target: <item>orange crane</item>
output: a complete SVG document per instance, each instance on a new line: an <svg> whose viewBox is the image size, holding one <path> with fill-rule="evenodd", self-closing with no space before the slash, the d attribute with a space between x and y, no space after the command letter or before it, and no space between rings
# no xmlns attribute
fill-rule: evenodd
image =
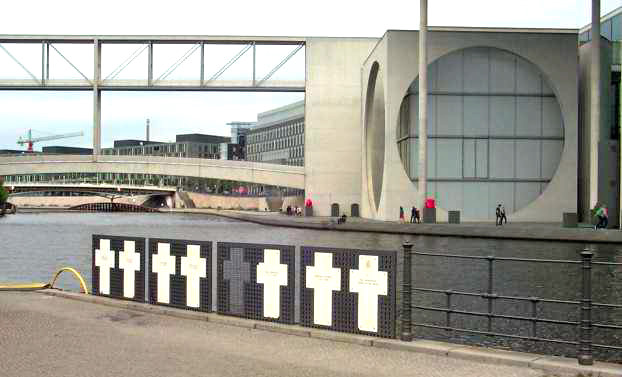
<svg viewBox="0 0 622 377"><path fill-rule="evenodd" d="M33 152L33 144L36 142L53 140L72 137L83 136L84 134L82 131L78 132L68 133L48 136L33 138L32 135L32 129L29 129L25 139L21 137L17 140L17 144L21 146L27 144L27 152Z"/></svg>

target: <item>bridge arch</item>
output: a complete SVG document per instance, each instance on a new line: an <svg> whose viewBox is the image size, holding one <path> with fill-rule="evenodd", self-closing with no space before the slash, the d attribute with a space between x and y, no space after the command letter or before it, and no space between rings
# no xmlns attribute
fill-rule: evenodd
<svg viewBox="0 0 622 377"><path fill-rule="evenodd" d="M211 178L301 189L305 188L305 178L304 167L271 164L243 161L218 160L187 158L171 158L148 156L99 156L61 155L40 155L36 156L3 157L0 161L0 175L40 174L51 173L126 173Z"/></svg>

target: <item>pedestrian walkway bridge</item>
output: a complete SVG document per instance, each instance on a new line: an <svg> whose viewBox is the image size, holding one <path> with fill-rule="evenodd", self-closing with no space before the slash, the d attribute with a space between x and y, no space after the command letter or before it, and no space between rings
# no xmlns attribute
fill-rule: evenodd
<svg viewBox="0 0 622 377"><path fill-rule="evenodd" d="M0 157L0 176L30 174L77 173L120 173L209 178L267 185L304 189L305 179L304 167L280 165L243 161L143 156L94 156L72 155L37 155L32 156Z"/></svg>

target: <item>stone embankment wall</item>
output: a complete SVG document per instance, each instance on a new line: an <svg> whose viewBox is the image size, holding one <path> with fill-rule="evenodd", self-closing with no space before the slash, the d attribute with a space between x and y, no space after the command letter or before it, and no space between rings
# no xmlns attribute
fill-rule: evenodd
<svg viewBox="0 0 622 377"><path fill-rule="evenodd" d="M186 192L197 208L203 208L218 209L216 208L227 209L258 210L264 210L271 207L265 197L241 197L223 196L207 194ZM280 207L284 211L289 204L293 207L297 206L302 207L304 204L304 198L297 196L291 196L287 197L282 197L283 201ZM183 202L176 196L176 207L183 206Z"/></svg>
<svg viewBox="0 0 622 377"><path fill-rule="evenodd" d="M9 202L15 205L19 208L38 207L63 208L67 208L83 204L92 203L97 203L110 202L110 200L106 198L98 196L30 196L15 196L9 198ZM116 203L121 203L141 205L150 197L147 195L139 195L131 197L114 199Z"/></svg>

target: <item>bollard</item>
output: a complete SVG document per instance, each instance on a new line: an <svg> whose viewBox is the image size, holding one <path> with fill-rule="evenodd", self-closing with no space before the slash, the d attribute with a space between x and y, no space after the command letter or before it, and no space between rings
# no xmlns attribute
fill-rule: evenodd
<svg viewBox="0 0 622 377"><path fill-rule="evenodd" d="M593 254L590 250L586 248L581 252L582 262L582 287L581 310L581 319L579 345L579 350L577 359L580 365L593 365L594 362L592 352L592 323L591 312L592 300L591 277L592 260Z"/></svg>
<svg viewBox="0 0 622 377"><path fill-rule="evenodd" d="M400 338L403 341L407 341L409 342L413 340L412 328L411 307L412 276L411 272L412 266L412 256L411 254L413 245L407 241L403 245L403 269L402 300L402 330Z"/></svg>

